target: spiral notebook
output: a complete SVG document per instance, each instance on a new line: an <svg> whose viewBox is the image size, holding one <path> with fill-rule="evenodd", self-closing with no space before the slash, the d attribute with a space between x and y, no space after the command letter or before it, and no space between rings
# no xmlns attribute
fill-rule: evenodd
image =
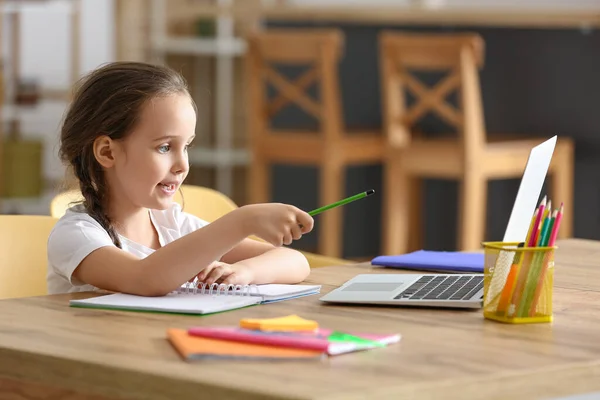
<svg viewBox="0 0 600 400"><path fill-rule="evenodd" d="M149 297L118 293L85 299L71 300L70 306L77 307L160 312L188 314L208 314L236 309L258 304L263 304L316 294L320 292L321 285L300 285L278 284L254 285L223 285L213 284L209 286L202 283L197 285L191 284L184 284L180 289L165 296Z"/></svg>

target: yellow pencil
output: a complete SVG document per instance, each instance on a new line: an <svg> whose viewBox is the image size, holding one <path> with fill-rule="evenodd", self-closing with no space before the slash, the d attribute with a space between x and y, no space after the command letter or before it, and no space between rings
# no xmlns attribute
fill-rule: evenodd
<svg viewBox="0 0 600 400"><path fill-rule="evenodd" d="M548 215L548 214L552 212L551 209L552 204L551 200L549 200L545 209L544 213L544 217L545 219Z"/></svg>

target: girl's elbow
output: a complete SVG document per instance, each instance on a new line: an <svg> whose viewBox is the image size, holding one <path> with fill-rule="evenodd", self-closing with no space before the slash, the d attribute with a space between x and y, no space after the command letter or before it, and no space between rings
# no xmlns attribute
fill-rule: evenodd
<svg viewBox="0 0 600 400"><path fill-rule="evenodd" d="M124 293L138 296L149 297L158 297L163 296L173 291L161 285L138 284L128 288L124 288L117 291Z"/></svg>
<svg viewBox="0 0 600 400"><path fill-rule="evenodd" d="M304 281L310 274L310 267L307 263L307 267L303 270L303 274L300 280L298 281L300 282Z"/></svg>
<svg viewBox="0 0 600 400"><path fill-rule="evenodd" d="M304 254L300 253L300 256L302 260L298 269L298 282L301 282L305 280L310 274L311 268L308 260Z"/></svg>
<svg viewBox="0 0 600 400"><path fill-rule="evenodd" d="M301 252L297 250L293 249L285 248L283 251L282 256L284 255L287 260L286 265L288 265L288 271L285 275L284 282L281 283L294 284L300 283L303 281L310 275L310 270L311 270L309 262L305 255Z"/></svg>
<svg viewBox="0 0 600 400"><path fill-rule="evenodd" d="M142 289L138 295L146 297L159 297L164 296L172 292L172 290L159 287L156 288L150 287L146 288L142 288Z"/></svg>
<svg viewBox="0 0 600 400"><path fill-rule="evenodd" d="M158 279L158 277L145 277L145 279L141 279L134 289L137 293L131 293L138 295L148 297L157 297L164 296L172 292L178 288L173 286L173 285L166 282L162 279Z"/></svg>

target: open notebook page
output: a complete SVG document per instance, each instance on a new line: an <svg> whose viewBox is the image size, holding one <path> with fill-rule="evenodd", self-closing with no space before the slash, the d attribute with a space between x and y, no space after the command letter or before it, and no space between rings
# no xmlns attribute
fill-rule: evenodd
<svg viewBox="0 0 600 400"><path fill-rule="evenodd" d="M152 311L197 314L204 314L225 311L257 304L284 300L319 293L321 285L300 285L268 284L266 285L259 285L250 292L252 296L230 293L221 293L217 294L185 292L178 293L174 292L165 296L155 297L139 296L119 293L86 299L69 301L72 306L129 310Z"/></svg>
<svg viewBox="0 0 600 400"><path fill-rule="evenodd" d="M249 292L254 296L261 296L266 301L272 301L285 299L318 293L320 291L321 285L302 285L280 284L265 284L263 285L258 285L258 293L254 290Z"/></svg>
<svg viewBox="0 0 600 400"><path fill-rule="evenodd" d="M236 288L230 286L228 295L238 295L262 297L266 301L274 301L288 299L313 294L320 293L321 285L282 284L262 284L260 285L249 285L239 286ZM194 283L200 286L195 292L202 293L206 293L210 294L223 293L227 291L226 285L222 285L214 284L209 286L205 286L201 283ZM188 286L188 284L183 284L180 291L186 293L194 292L193 286Z"/></svg>
<svg viewBox="0 0 600 400"><path fill-rule="evenodd" d="M81 300L71 300L70 304L73 306L129 310L151 311L196 314L205 314L231 310L261 303L261 298L252 296L231 296L200 294L172 293L165 296L153 297L138 296L118 293Z"/></svg>

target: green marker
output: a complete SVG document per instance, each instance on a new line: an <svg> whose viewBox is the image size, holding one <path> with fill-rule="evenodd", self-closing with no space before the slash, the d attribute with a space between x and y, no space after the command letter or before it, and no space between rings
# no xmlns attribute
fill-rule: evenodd
<svg viewBox="0 0 600 400"><path fill-rule="evenodd" d="M334 331L329 335L327 339L331 342L344 343L352 343L358 346L359 349L365 348L380 347L385 347L385 344L381 343L377 341L363 338L342 332L338 331Z"/></svg>
<svg viewBox="0 0 600 400"><path fill-rule="evenodd" d="M374 190L372 189L367 191L366 191L347 198L331 204L318 208L309 212L309 215L314 216L324 211L331 209L335 207L340 206L371 195L374 194Z"/></svg>

